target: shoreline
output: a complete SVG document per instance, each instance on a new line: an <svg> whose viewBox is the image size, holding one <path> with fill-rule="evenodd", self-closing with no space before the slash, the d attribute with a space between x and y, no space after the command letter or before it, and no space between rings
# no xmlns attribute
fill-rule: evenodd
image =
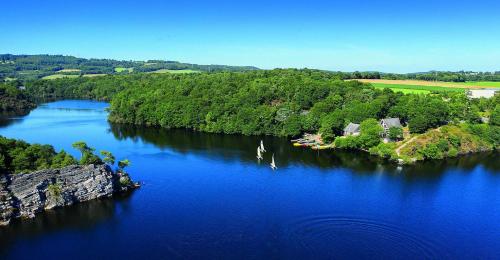
<svg viewBox="0 0 500 260"><path fill-rule="evenodd" d="M104 165L95 165L91 164L86 166L74 165L57 169L52 169L36 171L28 173L12 174L0 175L0 226L9 224L12 219L21 218L34 218L38 213L55 208L59 208L79 203L106 197L110 197L116 194L129 192L138 187L134 182L124 185L120 181L120 176L111 170L110 166Z"/></svg>
<svg viewBox="0 0 500 260"><path fill-rule="evenodd" d="M181 127L177 128L168 128L157 125L149 125L130 123L125 123L118 119L114 118L109 114L106 120L110 123L118 125L126 125L140 127L147 127L161 129L180 129L188 131L211 134L222 135L260 136L269 136L275 138L286 138L296 147L304 147L311 148L311 150L334 150L338 149L360 151L369 153L371 155L376 156L401 165L414 163L431 159L439 160L449 158L454 158L460 155L465 155L474 153L489 152L498 150L498 147L491 145L491 147L482 146L475 149L462 151L458 150L454 155L447 154L438 158L422 158L420 155L416 156L407 156L401 153L402 148L412 147L411 143L416 139L432 132L440 132L440 129L454 127L461 127L461 125L450 124L439 127L439 128L431 129L424 133L414 135L398 142L390 142L386 144L395 144L402 142L400 145L391 149L392 154L381 154L372 150L373 147L366 149L357 148L351 149L339 148L335 147L334 142L326 145L321 139L321 135L317 134L302 134L303 138L295 138L288 136L265 135L259 134L250 134L246 135L241 133L234 133L212 132L198 129ZM11 114L5 115L6 117L25 116L38 107L42 103L36 103L35 108L30 109L28 113L18 114ZM312 139L303 143L298 140L307 139L307 138ZM103 100L103 102L110 104L110 101ZM68 100L63 98L55 100ZM74 99L77 100L88 100L86 99ZM100 100L90 99L93 101L98 101ZM483 124L475 124L479 126Z"/></svg>

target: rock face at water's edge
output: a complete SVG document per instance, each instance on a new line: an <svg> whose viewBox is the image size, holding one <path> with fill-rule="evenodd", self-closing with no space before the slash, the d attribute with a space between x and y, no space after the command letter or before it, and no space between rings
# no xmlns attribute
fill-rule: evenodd
<svg viewBox="0 0 500 260"><path fill-rule="evenodd" d="M111 197L114 193L125 191L133 187L120 185L120 177L111 170L109 166L105 165L92 165L82 166L76 165L58 169L43 170L25 174L12 174L0 176L0 225L7 225L12 218L25 217L30 218L34 217L36 213L49 209L60 207L104 197Z"/></svg>

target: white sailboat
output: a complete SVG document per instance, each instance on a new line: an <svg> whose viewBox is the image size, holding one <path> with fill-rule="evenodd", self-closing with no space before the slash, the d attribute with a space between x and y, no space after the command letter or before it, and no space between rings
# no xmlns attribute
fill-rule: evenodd
<svg viewBox="0 0 500 260"><path fill-rule="evenodd" d="M270 164L270 167L274 170L276 170L277 169L274 158L274 153L272 156L272 160Z"/></svg>
<svg viewBox="0 0 500 260"><path fill-rule="evenodd" d="M262 160L263 158L261 152L260 146L258 146L257 149L257 158L258 160Z"/></svg>
<svg viewBox="0 0 500 260"><path fill-rule="evenodd" d="M263 140L261 140L260 144L260 148L261 152L266 152L265 148L264 147Z"/></svg>

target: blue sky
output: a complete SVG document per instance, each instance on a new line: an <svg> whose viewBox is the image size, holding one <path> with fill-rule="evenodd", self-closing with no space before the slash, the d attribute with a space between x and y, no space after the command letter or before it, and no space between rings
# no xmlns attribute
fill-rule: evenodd
<svg viewBox="0 0 500 260"><path fill-rule="evenodd" d="M0 53L29 54L62 54L90 58L108 58L130 60L164 59L203 64L254 65L263 68L287 67L308 68L349 71L360 70L373 70L389 72L412 72L434 70L472 70L491 71L500 70L500 1L453 1L449 0L395 1L382 0L362 1L280 1L195 1L161 1L157 0L115 1L2 0L0 20Z"/></svg>

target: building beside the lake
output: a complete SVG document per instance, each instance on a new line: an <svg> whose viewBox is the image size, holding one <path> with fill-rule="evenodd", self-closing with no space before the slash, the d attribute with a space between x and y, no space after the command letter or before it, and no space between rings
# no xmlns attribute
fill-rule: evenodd
<svg viewBox="0 0 500 260"><path fill-rule="evenodd" d="M471 89L466 92L467 96L469 99L484 98L490 98L494 97L495 93L499 91L499 89L489 88L491 89Z"/></svg>
<svg viewBox="0 0 500 260"><path fill-rule="evenodd" d="M344 129L344 136L356 136L360 134L360 125L358 124L353 123L349 123Z"/></svg>
<svg viewBox="0 0 500 260"><path fill-rule="evenodd" d="M387 119L383 119L379 122L382 127L384 131L383 135L386 136L388 135L389 131L390 128L394 127L401 128L402 126L399 118L385 118Z"/></svg>

